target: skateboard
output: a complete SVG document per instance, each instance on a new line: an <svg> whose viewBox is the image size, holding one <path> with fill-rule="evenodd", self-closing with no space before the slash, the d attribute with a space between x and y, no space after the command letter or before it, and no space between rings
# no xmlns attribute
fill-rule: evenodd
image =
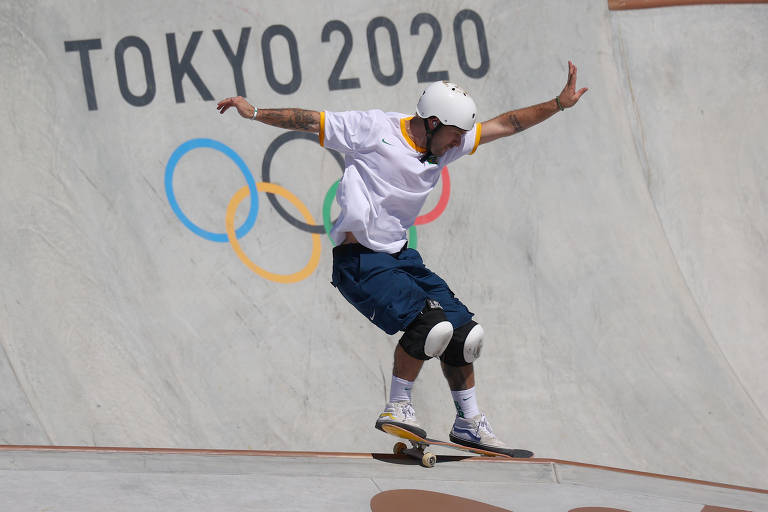
<svg viewBox="0 0 768 512"><path fill-rule="evenodd" d="M437 456L427 449L430 445L447 447L488 457L509 458L529 458L534 456L533 452L522 449L513 449L506 453L500 453L466 446L447 441L438 440L419 436L398 426L385 424L380 427L385 432L396 437L407 440L412 444L411 449L402 441L396 443L393 448L393 453L397 455L405 454L419 460L423 466L429 468L434 467L437 461Z"/></svg>

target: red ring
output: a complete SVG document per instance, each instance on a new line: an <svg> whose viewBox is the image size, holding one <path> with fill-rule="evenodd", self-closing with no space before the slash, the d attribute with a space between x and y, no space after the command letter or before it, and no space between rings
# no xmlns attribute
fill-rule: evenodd
<svg viewBox="0 0 768 512"><path fill-rule="evenodd" d="M437 204L431 211L423 215L417 217L414 222L415 225L422 225L433 221L439 217L444 211L448 203L450 195L450 179L447 166L444 166L441 172L442 186L441 194Z"/></svg>

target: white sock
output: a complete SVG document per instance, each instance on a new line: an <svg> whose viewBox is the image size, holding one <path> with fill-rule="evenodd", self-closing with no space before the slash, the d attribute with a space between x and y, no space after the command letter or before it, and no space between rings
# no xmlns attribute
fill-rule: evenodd
<svg viewBox="0 0 768 512"><path fill-rule="evenodd" d="M452 391L451 392L457 412L457 417L460 417L470 419L480 414L476 396L475 387L466 390Z"/></svg>
<svg viewBox="0 0 768 512"><path fill-rule="evenodd" d="M394 402L411 401L411 392L414 382L405 380L397 377L393 375L392 377L390 391L390 402Z"/></svg>

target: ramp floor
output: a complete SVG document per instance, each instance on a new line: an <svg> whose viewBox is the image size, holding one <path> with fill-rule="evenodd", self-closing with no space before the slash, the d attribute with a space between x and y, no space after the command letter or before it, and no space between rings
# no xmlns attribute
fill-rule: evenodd
<svg viewBox="0 0 768 512"><path fill-rule="evenodd" d="M32 446L4 446L0 448L0 510L9 512L120 511L283 511L325 511L352 510L381 512L419 510L455 510L537 512L586 512L590 511L665 512L768 511L768 491L549 459L508 460L441 455L436 466L428 470L406 455L337 453L58 447Z"/></svg>

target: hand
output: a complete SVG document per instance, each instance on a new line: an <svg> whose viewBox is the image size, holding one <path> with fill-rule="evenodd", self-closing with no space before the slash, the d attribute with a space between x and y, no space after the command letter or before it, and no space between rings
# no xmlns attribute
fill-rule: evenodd
<svg viewBox="0 0 768 512"><path fill-rule="evenodd" d="M217 103L217 108L221 115L231 107L235 107L240 115L245 118L250 119L252 118L255 112L255 107L249 103L242 96L227 98Z"/></svg>
<svg viewBox="0 0 768 512"><path fill-rule="evenodd" d="M575 105L583 94L589 89L587 88L583 88L577 91L575 90L577 74L577 68L569 60L569 70L567 83L559 96L560 104L565 108L569 108Z"/></svg>

